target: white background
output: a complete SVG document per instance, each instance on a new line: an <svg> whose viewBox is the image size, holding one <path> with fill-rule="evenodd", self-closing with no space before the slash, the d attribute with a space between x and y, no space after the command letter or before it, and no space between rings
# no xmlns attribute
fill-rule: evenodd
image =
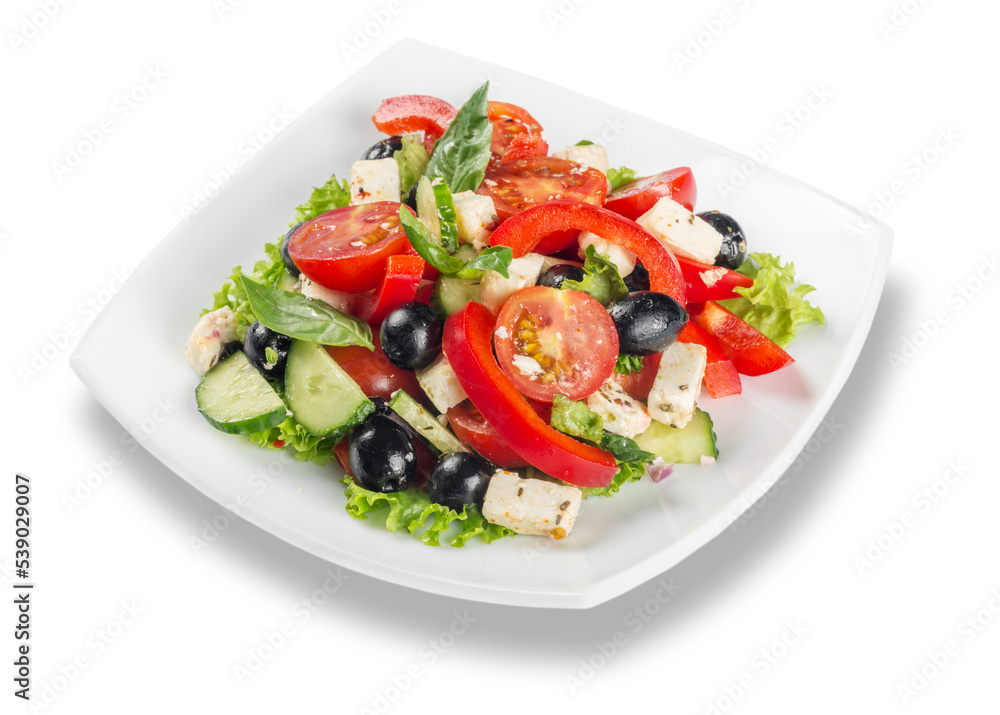
<svg viewBox="0 0 1000 715"><path fill-rule="evenodd" d="M378 712L387 696L393 712L678 712L996 712L1000 705L1000 575L995 396L997 133L1000 5L984 2L657 2L407 2L309 2L53 3L9 0L1 13L0 252L5 270L3 564L1 711L28 710L11 695L13 471L30 474L34 485L34 693L54 712ZM867 345L829 417L835 437L817 440L755 512L670 572L678 594L645 622L635 617L660 586L653 581L593 610L557 612L492 606L427 595L353 573L305 623L295 606L323 585L329 565L239 521L198 555L188 543L220 509L142 451L123 449L122 429L91 397L66 364L76 337L117 284L181 218L182 207L247 155L246 144L280 112L300 113L385 48L402 37L414 37L544 78L745 152L771 146L766 163L881 216L897 231L890 273ZM55 167L104 119L111 130L69 174ZM88 473L104 471L103 484L75 508L63 500ZM780 127L818 89L829 97L790 133ZM460 636L441 639L458 613L471 622ZM401 67L419 87L420 74L447 72L447 67ZM32 375L23 370L42 349L55 356ZM241 677L251 650L269 657ZM126 111L118 97L133 91L146 96Z"/></svg>

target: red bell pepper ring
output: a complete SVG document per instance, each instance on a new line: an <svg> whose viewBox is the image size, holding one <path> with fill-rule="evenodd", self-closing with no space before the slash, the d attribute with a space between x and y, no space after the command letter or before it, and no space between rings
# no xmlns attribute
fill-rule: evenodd
<svg viewBox="0 0 1000 715"><path fill-rule="evenodd" d="M780 347L747 323L717 303L710 301L702 304L688 304L687 310L691 319L713 336L733 363L740 374L754 376L770 373L794 361L791 356Z"/></svg>
<svg viewBox="0 0 1000 715"><path fill-rule="evenodd" d="M753 285L753 279L740 273L721 267L701 263L678 255L677 259L686 283L687 300L692 303L699 303L711 300L715 301L741 297L733 290L738 287L749 288Z"/></svg>
<svg viewBox="0 0 1000 715"><path fill-rule="evenodd" d="M555 232L573 229L589 231L634 253L649 272L651 290L669 294L682 306L686 304L686 289L684 279L676 257L664 243L649 233L634 221L606 209L579 201L553 200L529 208L507 219L491 235L491 244L511 247L515 258L521 257L534 249L542 238Z"/></svg>
<svg viewBox="0 0 1000 715"><path fill-rule="evenodd" d="M419 256L404 254L388 256L385 272L378 287L369 295L362 296L355 308L356 315L373 325L379 325L390 312L404 303L414 300L424 272L425 261Z"/></svg>
<svg viewBox="0 0 1000 715"><path fill-rule="evenodd" d="M512 450L525 461L546 473L579 487L604 487L610 485L618 470L616 460L611 453L580 442L546 424L499 367L493 354L492 337L496 319L484 306L472 301L465 308L449 317L444 328L443 349L463 388L484 417L507 441Z"/></svg>
<svg viewBox="0 0 1000 715"><path fill-rule="evenodd" d="M441 136L458 111L452 105L436 97L424 95L403 95L383 100L372 119L377 129L383 133L393 135L421 131L425 132L425 146L430 153L434 141Z"/></svg>
<svg viewBox="0 0 1000 715"><path fill-rule="evenodd" d="M717 340L703 328L690 320L677 338L677 342L702 345L707 351L707 363L704 376L704 384L713 398L717 398L742 393L742 386L739 374L733 362L727 355Z"/></svg>

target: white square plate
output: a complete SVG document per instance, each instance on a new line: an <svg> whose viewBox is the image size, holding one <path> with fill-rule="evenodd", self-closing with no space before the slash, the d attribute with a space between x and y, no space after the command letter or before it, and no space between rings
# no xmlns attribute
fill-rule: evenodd
<svg viewBox="0 0 1000 715"><path fill-rule="evenodd" d="M857 210L766 167L759 167L746 187L724 199L716 188L746 158L665 125L522 74L408 39L384 52L283 131L214 200L167 236L90 328L72 357L72 366L99 401L163 463L221 505L240 504L240 515L278 537L339 565L391 582L451 596L520 606L584 608L600 604L662 573L718 535L778 479L816 429L851 372L871 324L887 271L892 232L877 222L848 241L842 226L863 216ZM459 106L487 76L502 90L492 96L527 107L544 125L553 149L590 137L611 119L627 128L607 144L611 166L627 165L647 174L682 165L692 167L699 185L698 210L719 209L734 214L746 230L752 250L771 252L795 261L799 277L818 288L814 296L829 320L824 328L806 326L789 348L797 362L772 375L745 379L743 396L701 402L714 419L721 455L715 466L679 466L669 481L631 483L613 498L587 500L571 537L558 543L535 537L508 538L487 546L477 540L462 549L429 547L406 533L388 533L372 519L362 523L346 515L339 470L295 462L211 429L196 409L193 392L198 380L185 359L183 347L200 310L236 264L248 266L261 257L263 244L284 233L296 205L334 172L345 177L353 161L379 137L369 119L383 97L416 93L437 95ZM162 400L180 407L153 431L143 427ZM434 67L416 85L404 66ZM254 476L276 475L269 483Z"/></svg>

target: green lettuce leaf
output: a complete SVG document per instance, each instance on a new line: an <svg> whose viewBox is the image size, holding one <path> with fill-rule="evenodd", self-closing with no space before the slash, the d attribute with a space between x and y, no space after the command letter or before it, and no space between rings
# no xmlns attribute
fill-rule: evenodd
<svg viewBox="0 0 1000 715"><path fill-rule="evenodd" d="M394 152L393 157L397 160L399 167L401 195L405 197L410 188L417 182L425 170L428 162L428 154L419 135L415 134L408 134L402 136L402 148Z"/></svg>
<svg viewBox="0 0 1000 715"><path fill-rule="evenodd" d="M350 194L347 180L338 180L334 174L323 186L314 187L309 200L297 207L295 219L290 225L294 225L301 222L310 220L331 210L344 207L350 205Z"/></svg>
<svg viewBox="0 0 1000 715"><path fill-rule="evenodd" d="M336 440L329 437L319 437L311 433L295 421L291 416L271 429L246 435L250 440L261 447L271 449L287 449L296 459L312 462L325 467L330 461L333 455L333 450ZM280 440L281 446L274 444Z"/></svg>
<svg viewBox="0 0 1000 715"><path fill-rule="evenodd" d="M635 372L641 371L643 367L643 357L634 355L619 354L615 368L615 372L624 375L629 375Z"/></svg>
<svg viewBox="0 0 1000 715"><path fill-rule="evenodd" d="M602 417L588 408L585 402L572 400L564 395L557 393L554 397L550 423L553 428L571 436L578 437L596 443L600 441L604 430Z"/></svg>
<svg viewBox="0 0 1000 715"><path fill-rule="evenodd" d="M586 250L584 268L585 275L581 281L565 280L559 285L561 289L577 290L586 293L606 306L613 301L625 296L629 293L628 289L620 275L616 266L603 254L597 253L596 249L592 243Z"/></svg>
<svg viewBox="0 0 1000 715"><path fill-rule="evenodd" d="M393 493L378 493L360 487L347 475L342 480L347 498L346 510L352 517L363 520L373 512L387 508L385 527L392 532L403 529L412 534L419 528L423 529L420 538L423 543L439 547L441 538L455 521L459 521L459 532L448 541L453 547L461 547L474 536L481 536L486 543L515 534L512 530L487 522L477 508L466 506L461 513L432 502L427 494L411 489Z"/></svg>
<svg viewBox="0 0 1000 715"><path fill-rule="evenodd" d="M780 257L765 253L751 253L738 271L754 279L753 285L748 288L736 287L735 291L743 297L720 301L722 305L754 327L774 342L783 347L787 345L795 335L798 326L813 321L823 325L826 321L821 310L808 302L804 297L816 289L812 286L805 284L796 285L794 264L790 262L782 267Z"/></svg>
<svg viewBox="0 0 1000 715"><path fill-rule="evenodd" d="M633 181L637 178L637 171L623 166L616 168L609 168L607 177L611 185L611 191L614 191L623 186Z"/></svg>
<svg viewBox="0 0 1000 715"><path fill-rule="evenodd" d="M609 486L600 488L595 487L589 488L581 488L582 496L585 499L591 496L598 496L609 497L613 494L617 493L624 484L640 480L645 473L645 462L626 462L619 465L619 469L613 481Z"/></svg>

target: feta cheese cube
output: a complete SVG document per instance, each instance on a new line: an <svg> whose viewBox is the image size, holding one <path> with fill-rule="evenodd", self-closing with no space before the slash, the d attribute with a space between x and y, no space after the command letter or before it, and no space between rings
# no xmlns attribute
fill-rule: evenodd
<svg viewBox="0 0 1000 715"><path fill-rule="evenodd" d="M494 314L498 313L508 298L521 289L535 285L541 272L544 261L544 256L534 253L529 253L522 257L512 260L508 269L509 278L505 278L500 274L494 271L488 271L482 276L480 286L480 301Z"/></svg>
<svg viewBox="0 0 1000 715"><path fill-rule="evenodd" d="M226 306L208 313L201 317L189 337L185 349L189 362L199 376L203 376L218 363L222 350L227 343L237 340L236 325L236 319L230 307Z"/></svg>
<svg viewBox="0 0 1000 715"><path fill-rule="evenodd" d="M459 242L471 244L478 252L489 246L489 238L492 232L491 228L499 219L492 199L486 196L481 196L472 191L463 191L453 195L457 224Z"/></svg>
<svg viewBox="0 0 1000 715"><path fill-rule="evenodd" d="M723 236L708 223L668 197L661 197L652 208L637 219L637 222L653 235L658 237L676 253L702 263L713 264L722 246Z"/></svg>
<svg viewBox="0 0 1000 715"><path fill-rule="evenodd" d="M630 396L612 375L595 393L586 398L587 408L600 415L604 421L604 429L616 434L631 438L645 431L651 422L651 418L644 404Z"/></svg>
<svg viewBox="0 0 1000 715"><path fill-rule="evenodd" d="M647 400L649 414L654 419L675 428L682 428L688 424L693 417L707 362L707 349L702 345L675 342L663 354L659 368Z"/></svg>
<svg viewBox="0 0 1000 715"><path fill-rule="evenodd" d="M552 156L573 161L594 168L606 175L609 169L606 150L604 146L597 144L590 144L588 145L577 145L569 146L559 151L553 153Z"/></svg>
<svg viewBox="0 0 1000 715"><path fill-rule="evenodd" d="M570 533L581 504L582 493L578 488L538 479L525 479L514 473L499 469L492 477L483 503L483 515L488 521L511 529L520 534L543 535L557 540L564 538Z"/></svg>
<svg viewBox="0 0 1000 715"><path fill-rule="evenodd" d="M342 312L350 313L352 309L354 298L352 294L342 292L330 289L312 281L304 275L300 275L298 291L307 297L323 301L335 309Z"/></svg>
<svg viewBox="0 0 1000 715"><path fill-rule="evenodd" d="M636 254L616 244L588 231L582 231L578 237L579 255L584 260L587 246L593 245L598 253L606 255L611 262L615 265L622 277L629 275L634 271L637 258Z"/></svg>
<svg viewBox="0 0 1000 715"><path fill-rule="evenodd" d="M443 413L468 398L446 356L443 351L436 360L427 367L416 372L417 381L429 399L438 411Z"/></svg>
<svg viewBox="0 0 1000 715"><path fill-rule="evenodd" d="M350 186L351 204L355 205L379 201L400 201L400 180L398 163L393 157L382 159L357 161L352 166L350 174Z"/></svg>

